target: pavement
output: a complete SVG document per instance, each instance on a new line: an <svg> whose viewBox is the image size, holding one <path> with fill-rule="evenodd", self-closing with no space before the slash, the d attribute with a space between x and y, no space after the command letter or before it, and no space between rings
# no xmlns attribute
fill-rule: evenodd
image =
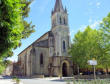
<svg viewBox="0 0 110 84"><path fill-rule="evenodd" d="M13 81L11 77L7 76L1 76L0 74L0 84L15 84L17 83ZM23 84L21 81L20 84Z"/></svg>
<svg viewBox="0 0 110 84"><path fill-rule="evenodd" d="M15 82L10 79L0 79L0 84L16 84L16 82ZM23 84L21 81L20 84Z"/></svg>
<svg viewBox="0 0 110 84"><path fill-rule="evenodd" d="M3 79L1 80L0 78L0 84L16 84L16 83L9 79ZM21 81L20 84L23 84Z"/></svg>
<svg viewBox="0 0 110 84"><path fill-rule="evenodd" d="M58 77L53 77L55 78L51 77L53 78L47 77L49 78L34 78L30 79L26 78L27 79L23 78L19 80L21 81L20 84L67 84L68 81L64 79L66 78L59 79L61 78ZM0 84L16 84L12 79L12 77L5 76L4 78L4 76L0 76ZM69 83L72 84L72 83L73 82Z"/></svg>
<svg viewBox="0 0 110 84"><path fill-rule="evenodd" d="M23 84L67 84L69 82L66 80L64 80L64 78L61 79L58 77L54 78L41 78L27 79L21 79L21 82L23 82ZM69 84L74 84L72 82Z"/></svg>

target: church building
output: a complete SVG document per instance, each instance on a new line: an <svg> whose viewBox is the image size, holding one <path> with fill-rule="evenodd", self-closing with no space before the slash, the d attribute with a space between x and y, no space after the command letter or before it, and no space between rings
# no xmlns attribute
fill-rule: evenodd
<svg viewBox="0 0 110 84"><path fill-rule="evenodd" d="M67 9L63 7L62 2L61 0L56 0L54 10L52 10L51 15L51 30L47 32L38 39L33 43L25 49L18 55L19 73L20 74L24 76L30 77L33 76L37 75L52 76L71 76L73 72L73 64L68 53L68 50L71 45L69 30L68 17Z"/></svg>

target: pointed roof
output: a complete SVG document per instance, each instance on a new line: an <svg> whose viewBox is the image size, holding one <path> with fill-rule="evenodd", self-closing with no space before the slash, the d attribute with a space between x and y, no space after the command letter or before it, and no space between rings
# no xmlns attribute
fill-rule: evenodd
<svg viewBox="0 0 110 84"><path fill-rule="evenodd" d="M63 9L62 1L60 0L56 0L54 11L55 12L62 12L60 11L64 12L64 7Z"/></svg>

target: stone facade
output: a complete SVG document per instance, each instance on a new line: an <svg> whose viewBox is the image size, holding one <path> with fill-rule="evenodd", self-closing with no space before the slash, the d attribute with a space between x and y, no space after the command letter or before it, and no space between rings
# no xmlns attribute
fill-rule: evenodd
<svg viewBox="0 0 110 84"><path fill-rule="evenodd" d="M53 11L52 12L51 21L52 19L52 26L51 30L46 33L38 39L28 47L24 50L18 55L18 62L20 63L19 68L20 66L20 72L22 72L21 74L25 76L46 75L44 76L71 76L73 72L72 66L73 66L72 62L68 53L68 49L70 46L71 45L69 33L68 18L67 10L63 8L63 6L61 0L56 0L55 7Z"/></svg>

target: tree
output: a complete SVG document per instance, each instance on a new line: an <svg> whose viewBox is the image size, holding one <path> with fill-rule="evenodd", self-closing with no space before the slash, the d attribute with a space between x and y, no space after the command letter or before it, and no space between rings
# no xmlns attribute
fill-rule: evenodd
<svg viewBox="0 0 110 84"><path fill-rule="evenodd" d="M34 25L32 25L32 22L29 23L24 19L27 18L29 13L30 9L29 5L31 4L32 0L0 0L1 1L0 4L0 60L2 60L0 64L2 65L5 63L3 63L5 58L12 56L13 56L13 51L11 50L18 48L16 47L21 46L21 40L24 39L28 38L32 32L33 33L35 31L34 29Z"/></svg>
<svg viewBox="0 0 110 84"><path fill-rule="evenodd" d="M102 50L101 55L102 53L102 59L101 57L100 63L103 64L103 67L106 68L106 75L108 73L108 69L110 66L110 62L109 64L110 58L110 12L107 17L106 15L105 19L104 17L101 23L100 24L100 30L102 33L101 32L102 37L101 46L102 46Z"/></svg>
<svg viewBox="0 0 110 84"><path fill-rule="evenodd" d="M100 25L100 28L103 32L104 37L108 38L106 40L108 39L109 41L110 37L110 13L104 18L103 19Z"/></svg>
<svg viewBox="0 0 110 84"><path fill-rule="evenodd" d="M22 33L24 29L22 19L22 13L21 15L22 10L23 9L21 9L23 5L21 3L20 5L20 0L1 0L0 9L0 57L5 56L9 53L7 52L13 49L11 48L15 48L13 47L18 46L19 43L21 38L22 38Z"/></svg>
<svg viewBox="0 0 110 84"><path fill-rule="evenodd" d="M93 58L95 58L98 62L98 66L96 66L102 68L106 69L106 72L108 72L108 68L110 67L110 14L109 12L108 16L105 17L100 24L99 29L95 30L92 29L88 26L85 30L84 32L79 31L75 36L73 40L73 42L72 46L69 51L69 52L72 57L71 57L74 63L78 65L81 68L90 67L87 65L87 61Z"/></svg>
<svg viewBox="0 0 110 84"><path fill-rule="evenodd" d="M101 50L100 52L101 48L100 43L101 38L100 37L100 33L99 31L94 29L94 30L92 29L88 26L85 30L84 32L79 31L75 36L73 40L73 43L69 51L69 52L72 57L71 57L73 61L78 67L83 68L89 68L89 65L88 67L87 61L92 59L95 58L97 60L99 60L100 54Z"/></svg>
<svg viewBox="0 0 110 84"><path fill-rule="evenodd" d="M32 22L29 23L25 20L24 19L29 16L28 15L30 9L29 5L31 4L32 0L1 0L0 9L0 31L1 29L0 34L0 57L4 57L2 56L6 57L9 56L10 52L12 53L12 49L14 48L15 49L19 46L21 45L21 39L24 39L30 36L30 34L34 32L35 31L34 29L34 25L31 24Z"/></svg>
<svg viewBox="0 0 110 84"><path fill-rule="evenodd" d="M22 7L23 13L23 21L24 29L22 33L22 39L24 39L28 38L31 34L31 33L35 32L35 28L34 30L35 25L32 25L32 22L28 23L25 19L26 18L29 16L30 8L30 6L29 5L34 1L32 0L21 0L21 3L26 5Z"/></svg>

